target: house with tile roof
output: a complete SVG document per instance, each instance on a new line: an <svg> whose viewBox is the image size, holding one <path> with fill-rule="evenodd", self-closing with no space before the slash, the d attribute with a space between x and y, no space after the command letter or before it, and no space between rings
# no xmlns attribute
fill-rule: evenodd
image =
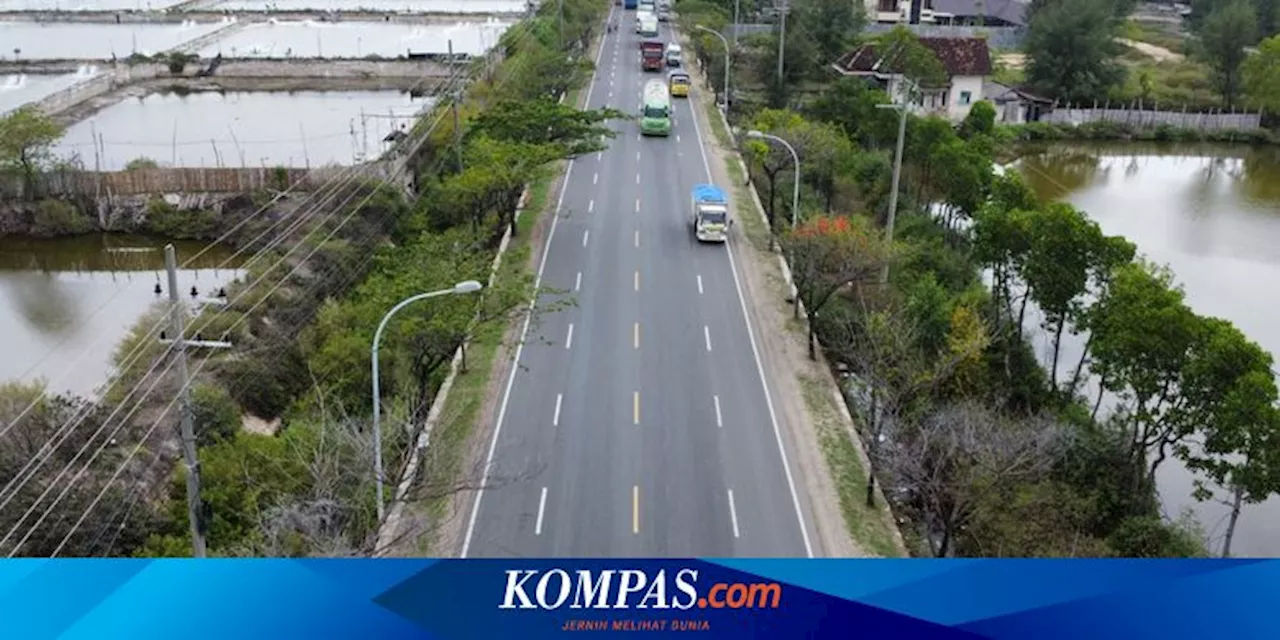
<svg viewBox="0 0 1280 640"><path fill-rule="evenodd" d="M953 121L959 121L966 117L973 104L983 99L986 79L992 72L991 55L985 39L974 37L942 38L921 37L919 42L932 51L944 67L948 78L945 86L922 88L919 96L912 108L922 112L943 116ZM844 54L832 66L840 75L865 78L887 92L896 103L903 104L907 94L898 61L892 52L879 52L875 44L867 44Z"/></svg>

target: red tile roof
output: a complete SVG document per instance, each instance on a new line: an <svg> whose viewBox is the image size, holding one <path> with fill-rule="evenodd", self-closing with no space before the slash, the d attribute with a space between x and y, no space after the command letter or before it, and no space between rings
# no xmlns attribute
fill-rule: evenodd
<svg viewBox="0 0 1280 640"><path fill-rule="evenodd" d="M992 69L990 52L985 39L977 37L959 37L953 38L931 37L922 37L918 40L934 53L950 76L989 76ZM846 74L869 74L875 72L892 74L899 72L894 67L894 60L884 60L877 70L875 65L881 61L873 45L865 45L842 56L836 63L836 67Z"/></svg>

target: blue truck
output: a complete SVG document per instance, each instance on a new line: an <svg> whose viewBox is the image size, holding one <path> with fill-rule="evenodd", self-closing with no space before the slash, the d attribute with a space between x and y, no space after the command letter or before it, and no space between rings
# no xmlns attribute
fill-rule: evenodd
<svg viewBox="0 0 1280 640"><path fill-rule="evenodd" d="M701 242L725 242L727 238L727 228L729 224L728 199L720 188L711 184L699 184L694 186L692 193L691 224L695 237Z"/></svg>

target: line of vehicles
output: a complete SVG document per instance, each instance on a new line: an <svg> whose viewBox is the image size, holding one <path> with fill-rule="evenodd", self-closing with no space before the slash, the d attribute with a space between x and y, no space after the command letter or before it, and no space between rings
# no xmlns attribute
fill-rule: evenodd
<svg viewBox="0 0 1280 640"><path fill-rule="evenodd" d="M642 90L640 125L642 136L669 136L672 129L671 96L688 97L691 84L690 75L683 70L682 50L676 42L666 43L658 37L660 33L659 21L666 21L669 9L668 0L660 0L661 5L655 8L654 0L622 0L625 9L637 9L636 32L641 38L640 45L641 68L649 72L661 72L664 68L669 68L666 81L655 79L646 82ZM722 243L727 241L730 220L728 199L720 188L711 184L696 184L692 190L690 205L690 223L694 236L698 241Z"/></svg>

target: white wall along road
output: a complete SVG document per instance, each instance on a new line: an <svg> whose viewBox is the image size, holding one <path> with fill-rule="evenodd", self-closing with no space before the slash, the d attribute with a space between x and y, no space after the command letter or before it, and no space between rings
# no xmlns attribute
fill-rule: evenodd
<svg viewBox="0 0 1280 640"><path fill-rule="evenodd" d="M746 495L758 499L748 511L746 521L740 521L741 514L732 486L722 486L719 490L719 498L712 500L723 504L724 512L722 523L723 534L717 534L713 531L699 531L690 525L690 534L707 534L707 538L724 538L731 534L733 540L741 539L743 524L754 524L762 529L773 529L772 534L767 536L774 541L772 549L763 549L761 544L755 544L755 554L774 556L784 556L797 553L796 547L781 548L777 540L790 538L794 539L797 531L799 541L803 541L804 554L813 558L813 550L810 546L808 532L805 527L804 514L801 510L790 468L787 461L785 448L782 442L781 433L774 415L772 400L769 396L768 385L765 381L763 368L760 364L758 349L755 345L754 333L750 325L736 267L733 263L732 247L724 247L723 254L727 256L728 271L731 275L732 287L735 291L741 314L741 322L742 327L745 331L742 342L748 342L751 350L751 360L754 360L755 370L759 377L756 381L760 386L768 413L777 447L773 454L775 462L781 454L781 475L780 480L785 479L786 489L796 513L796 529L782 531L786 526L777 524L777 507L781 507L776 496L776 492L767 492L772 498L765 499L757 484L752 486ZM574 260L582 265L599 267L599 260L591 261L589 257L598 255L602 252L612 261L632 262L648 271L654 268L654 261L660 262L674 248L666 245L672 242L671 234L663 233L672 228L671 219L684 221L686 213L683 209L672 210L671 200L664 202L659 196L654 203L655 210L645 211L645 215L633 218L632 241L635 252L631 257L617 253L611 253L614 239L603 237L598 242L604 242L597 247L595 243L589 245L590 229L582 229L582 256ZM619 55L622 52L635 48L635 37L623 37L623 33L627 33L626 28L621 31L607 36L596 60L596 70L588 90L588 108L598 108L605 106L620 107L614 99L614 87L623 95L622 101L629 100L628 93L632 96L638 95L649 77L634 73L622 65L634 65L639 68L638 54ZM539 483L536 499L536 514L533 534L544 538L557 538L557 535L566 540L579 540L579 548L569 543L557 545L568 554L583 554L587 551L580 546L591 534L605 534L598 531L580 531L590 526L581 513L569 513L577 507L580 512L579 502L569 495L558 496L552 491L554 487ZM518 532L507 531L499 522L503 522L503 511L524 511L527 517L528 510L533 505L526 501L524 508L518 507L518 502L503 502L503 508L494 507L485 512L483 532L477 536L477 522L480 522L483 500L487 496L484 489L476 497L467 528L465 543L463 543L462 556L466 557L473 544L482 545L481 553L491 556L495 551L489 547L506 547L506 553L522 554L520 550L525 550L525 554L535 554L535 556L549 556L554 553L547 553L547 544L543 543L537 544L518 538ZM630 142L624 143L621 137L616 139L606 155L603 151L596 155L594 160L595 166L591 180L591 191L595 191L588 202L588 220L566 220L566 224L577 224L592 225L597 229L606 229L616 228L623 223L609 207L622 194L616 178L605 180L604 187L600 186L600 173L613 174L620 165L617 161L617 152L621 152ZM621 468L622 472L636 472L635 481L628 486L630 494L623 504L627 503L630 519L618 512L616 517L609 515L593 515L599 522L610 522L616 520L630 520L630 534L644 540L641 527L641 511L660 518L667 509L675 507L670 504L656 504L657 500L681 498L663 490L660 484L651 492L646 489L645 495L655 495L648 505L641 501L640 487L652 484L652 479L644 478L646 467L642 461L638 466L631 460L611 460L603 462L605 466L614 467L612 473L617 475ZM562 425L562 419L568 419L565 425L585 430L584 426L573 424L575 417L581 415L581 408L592 402L599 401L599 398L573 398L574 394L584 393L584 389L570 382L570 387L554 393L554 407L551 425L558 430ZM535 280L535 287L541 284L549 256L556 252L557 257L563 255L563 250L558 250L555 241L557 224L561 224L561 212L566 194L570 190L572 174L576 164L586 160L579 160L570 162L557 202L556 212L548 235L547 246L539 263L539 270ZM707 428L708 424L696 424L692 421L687 424L641 424L641 391L639 387L640 379L635 379L637 387L631 390L631 410L632 424L642 427L637 433L667 433L666 429L674 433L699 433L695 430ZM647 314L655 305L663 307L663 294L668 294L673 284L669 280L665 283L658 279L658 285L650 292L646 292L644 296L652 296L653 300L640 301L640 269L635 269L632 275L632 286L636 295L636 300L620 305L633 312L639 311L641 316ZM485 476L487 481L492 475L495 453L499 447L504 422L507 418L508 402L511 401L512 389L515 385L518 371L522 367L514 366L511 372L498 414L498 421L494 429L493 439L489 446L488 456L485 463ZM579 349L593 349L593 351L607 352L609 347L590 338L599 334L590 329L591 317L598 316L599 305L608 305L603 301L594 306L587 300L579 300L579 309L581 315L580 324L585 326L583 334L586 341ZM699 146L699 152L705 175L705 182L710 182L710 170L705 149L701 145L701 137L698 128L698 118L691 112L694 107L694 98L673 102L672 116L673 128L684 118L677 119L675 115L685 109L690 109L688 122L692 122L694 129L694 143ZM653 185L645 186L638 168L643 165L644 155L639 151L635 151L636 162L635 185L638 191L645 194L672 189L686 193L691 184L683 184L693 179L686 175L675 183L660 183L660 178L652 178ZM709 408L713 408L717 429L724 430L724 413L721 406L721 393L708 393L707 390L688 389L681 393L688 397L680 398L681 402L703 403L710 404ZM602 105L591 104L591 94L595 89L595 84L604 79L600 65L605 50L611 51L611 64L609 64L608 85L608 96ZM634 549L667 548L666 540L646 540L644 544L637 548L635 543L621 543L617 540L612 544L605 545L608 554L630 554L630 556L638 556L642 553L627 553ZM647 223L651 227L655 220L666 219L667 227L663 228L664 232L654 237L654 243L660 243L649 249L644 253L640 253L640 231ZM679 151L681 139L680 134L673 132L673 136L663 140L646 140L637 133L635 138L643 145L671 145L675 143L675 155L670 151L663 151L668 157L672 155L683 156L685 152ZM579 486L586 483L564 483L562 473L560 490L567 493L580 494L591 490L607 488L613 484L603 481L597 486ZM589 378L616 378L622 380L634 378L635 370L628 374L620 370L588 371ZM707 260L718 261L718 253L711 253L718 251L718 247L695 246L694 250L698 251L699 255L694 261L704 265ZM640 352L641 321L638 314L636 319L632 320L632 345L630 351ZM521 357L524 353L524 348L529 330L529 321L527 319L521 334L521 343L516 350L516 362L522 362ZM720 474L710 474L707 480L714 480L714 484L731 483L732 472L726 470ZM672 403L677 398L659 397L654 405L654 413L660 417L664 415L663 404ZM520 429L536 431L536 417L523 415L530 407L521 407L521 419L530 421L529 425L520 425ZM735 542L730 548L712 547L714 553L743 554L749 548L739 548ZM752 420L742 422L742 416L736 416L736 420L731 420L731 430L737 426L744 428L758 423L759 415L754 415ZM703 324L702 341L708 352L712 351L712 340L710 340L710 324L697 323L692 325ZM568 322L564 350L573 352L573 331L576 325ZM728 291L724 287L728 282L722 279L720 268L716 267L717 273L708 281L714 285L720 284L719 291ZM695 273L695 280L696 288L696 293L700 297L705 294L703 273ZM582 293L582 275L585 271L577 270L573 284L573 291ZM596 285L585 296L600 292L608 291L608 283L602 280L602 284ZM666 311L674 311L678 314L699 314L698 309L685 307ZM633 214L641 214L641 209L644 205L639 193L637 193ZM705 511L710 504L685 504L685 512L690 511L690 507ZM546 384L555 384L547 379L549 377L541 372L538 374L540 389ZM609 430L617 427L610 424L590 425L590 429ZM757 474L753 468L746 468L745 473L756 478L768 474ZM741 352L748 348L748 344L740 344L735 340L731 340L731 344L737 344L737 348ZM737 401L730 400L728 407L741 413L741 407L737 407ZM659 340L667 340L669 332L658 331ZM746 465L747 461L728 460L729 465ZM648 538L659 538L664 535L664 531L655 531ZM571 457L567 465L579 465L588 461L573 460ZM664 524L679 528L681 522L669 522L670 516ZM501 536L504 544L500 545L492 539ZM595 215L608 216L608 220L595 219ZM596 200L600 200L600 211L596 212ZM689 233L685 227L684 232L685 240L689 239ZM646 517L645 522L654 522L654 517ZM718 328L723 325L723 319L716 322ZM549 474L557 475L557 470L548 470ZM520 493L522 489L513 488L513 493ZM674 201L679 202L685 197L681 195ZM744 434L737 434L734 438L741 439ZM678 172L678 168L667 168L673 172ZM616 288L609 296L617 296ZM674 530L667 530L666 535L670 536ZM574 361L584 356L572 356ZM657 529L658 524L654 524L650 530ZM691 357L686 353L682 353L681 357ZM493 526L488 525L489 520L493 520ZM567 410L566 415L562 416L562 410ZM635 358L629 358L637 366ZM619 69L623 70L620 81ZM694 300L704 300L704 298L691 298ZM585 475L585 472L579 471L579 475ZM709 438L719 438L710 434ZM548 532L549 536L544 536L544 531ZM688 247L681 251L690 251ZM691 297L691 291L685 295ZM736 349L727 349L729 353ZM672 176L667 172L667 179ZM673 347L667 345L668 351ZM655 163L663 160L655 159ZM687 324L687 319L681 322ZM689 412L689 417L695 414ZM704 415L699 411L697 415ZM500 492L491 492L496 495ZM511 499L516 499L514 494ZM551 480L557 480L553 476ZM620 445L615 446L625 448Z"/></svg>

